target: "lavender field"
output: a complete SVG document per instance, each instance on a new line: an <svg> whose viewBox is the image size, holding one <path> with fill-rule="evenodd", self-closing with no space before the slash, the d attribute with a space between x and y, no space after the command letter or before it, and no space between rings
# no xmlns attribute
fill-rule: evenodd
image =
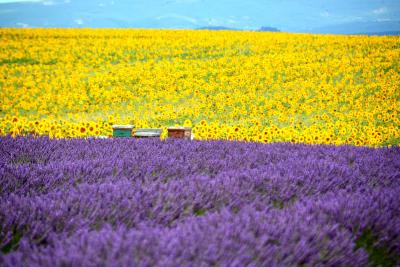
<svg viewBox="0 0 400 267"><path fill-rule="evenodd" d="M394 266L400 264L400 148L375 148L343 146L289 144L285 143L269 144L220 141L207 141L112 139L88 139L53 140L43 137L0 137L0 266L369 266Z"/></svg>

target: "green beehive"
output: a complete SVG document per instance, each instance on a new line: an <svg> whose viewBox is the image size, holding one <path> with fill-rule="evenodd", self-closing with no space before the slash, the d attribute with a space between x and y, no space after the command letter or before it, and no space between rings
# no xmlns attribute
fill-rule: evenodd
<svg viewBox="0 0 400 267"><path fill-rule="evenodd" d="M132 125L114 125L112 126L113 130L113 136L116 137L132 137L132 131L134 126Z"/></svg>

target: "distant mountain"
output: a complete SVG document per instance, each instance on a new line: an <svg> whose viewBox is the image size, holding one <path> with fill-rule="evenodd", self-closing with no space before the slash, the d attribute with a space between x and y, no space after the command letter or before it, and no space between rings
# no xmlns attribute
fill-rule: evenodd
<svg viewBox="0 0 400 267"><path fill-rule="evenodd" d="M241 31L251 31L268 32L280 32L280 30L276 28L272 27L268 27L264 26L257 30L241 29L233 28L222 26L207 26L198 28L196 29L200 30L224 30Z"/></svg>
<svg viewBox="0 0 400 267"><path fill-rule="evenodd" d="M387 31L383 32L376 32L362 33L358 33L355 35L362 35L379 36L398 36L400 35L400 31Z"/></svg>
<svg viewBox="0 0 400 267"><path fill-rule="evenodd" d="M328 26L313 28L307 32L313 33L336 34L356 34L379 35L386 35L385 33L391 35L395 32L400 32L400 21L366 21L364 22L353 22L349 23L332 25Z"/></svg>
<svg viewBox="0 0 400 267"><path fill-rule="evenodd" d="M265 32L279 32L281 31L277 28L271 27L262 26L258 31Z"/></svg>
<svg viewBox="0 0 400 267"><path fill-rule="evenodd" d="M206 27L195 28L198 30L232 30L236 31L241 29L239 29L232 28L221 26L204 26Z"/></svg>

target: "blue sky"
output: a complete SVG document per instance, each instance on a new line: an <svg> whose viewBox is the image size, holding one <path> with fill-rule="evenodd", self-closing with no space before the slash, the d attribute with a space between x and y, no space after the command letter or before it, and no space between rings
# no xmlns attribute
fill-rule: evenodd
<svg viewBox="0 0 400 267"><path fill-rule="evenodd" d="M0 27L63 27L158 28L196 28L218 26L240 29L257 29L263 26L275 27L283 31L296 32L351 33L390 31L400 31L400 0L287 0L251 0L243 1L221 0L63 0L38 0L24 1L0 0Z"/></svg>

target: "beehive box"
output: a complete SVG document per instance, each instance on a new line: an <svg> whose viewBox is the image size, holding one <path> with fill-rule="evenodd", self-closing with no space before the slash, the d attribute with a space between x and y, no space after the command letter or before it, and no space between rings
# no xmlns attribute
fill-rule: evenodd
<svg viewBox="0 0 400 267"><path fill-rule="evenodd" d="M171 138L177 138L186 139L190 140L191 138L191 128L187 127L169 127L168 130L168 137Z"/></svg>
<svg viewBox="0 0 400 267"><path fill-rule="evenodd" d="M131 137L132 135L132 131L134 126L132 125L114 125L112 126L113 132L113 137Z"/></svg>
<svg viewBox="0 0 400 267"><path fill-rule="evenodd" d="M136 129L134 133L134 137L137 138L160 138L160 137L162 133L162 129L155 128L153 129Z"/></svg>

